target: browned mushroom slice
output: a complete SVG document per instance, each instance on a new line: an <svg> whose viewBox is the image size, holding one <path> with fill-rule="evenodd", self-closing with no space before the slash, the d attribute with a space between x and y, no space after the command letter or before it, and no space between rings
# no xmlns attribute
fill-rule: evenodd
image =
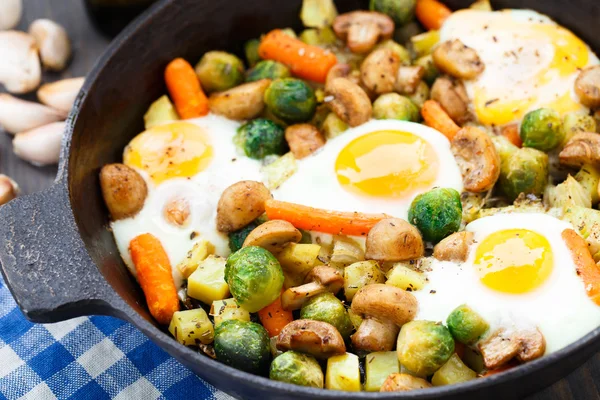
<svg viewBox="0 0 600 400"><path fill-rule="evenodd" d="M139 173L133 169L123 164L116 163L106 165L101 169L100 176L100 181L103 197L110 213L113 219L117 220L134 216L142 209L147 195L147 187L146 183Z"/></svg>
<svg viewBox="0 0 600 400"><path fill-rule="evenodd" d="M596 108L600 107L600 66L596 65L595 66L591 66L581 71L575 83L575 91L583 105L592 108Z"/></svg>
<svg viewBox="0 0 600 400"><path fill-rule="evenodd" d="M520 343L520 348L516 356L519 361L526 362L542 357L544 355L546 348L546 342L542 333L537 328L532 330L523 330L516 333L516 337Z"/></svg>
<svg viewBox="0 0 600 400"><path fill-rule="evenodd" d="M276 342L276 349L286 351L292 350L309 354L320 359L325 359L335 355L345 354L346 348L342 337L335 327L327 323L319 321L299 319L287 324L282 330L278 336Z"/></svg>
<svg viewBox="0 0 600 400"><path fill-rule="evenodd" d="M480 342L478 346L483 357L485 367L488 369L496 369L503 365L515 357L519 353L521 346L519 340L502 329L496 332L486 339Z"/></svg>
<svg viewBox="0 0 600 400"><path fill-rule="evenodd" d="M585 164L600 165L600 134L588 132L585 132L574 135L568 142L560 153L559 158L560 163L567 166L576 167L580 167Z"/></svg>
<svg viewBox="0 0 600 400"><path fill-rule="evenodd" d="M286 127L285 136L291 151L296 159L301 159L306 157L313 153L320 148L324 146L325 142L325 139L321 132L313 125L306 123L301 124L297 124Z"/></svg>
<svg viewBox="0 0 600 400"><path fill-rule="evenodd" d="M336 35L341 39L347 42L347 45L352 52L357 53L366 53L370 51L380 39L390 39L394 30L394 23L392 19L385 14L373 11L354 11L337 16L333 22L333 29Z"/></svg>
<svg viewBox="0 0 600 400"><path fill-rule="evenodd" d="M453 40L447 41L437 46L432 55L435 63L439 70L454 77L462 79L472 79L476 77L484 71L485 66L474 49L467 46L457 39Z"/></svg>
<svg viewBox="0 0 600 400"><path fill-rule="evenodd" d="M418 230L412 225L406 221L396 218L388 218L380 221L370 230L367 236L365 258L380 261L392 261L392 262L409 260L418 258L422 256L424 252L424 247L422 238Z"/></svg>
<svg viewBox="0 0 600 400"><path fill-rule="evenodd" d="M366 92L358 85L346 78L336 78L329 82L326 87L327 94L332 96L332 99L327 103L331 109L339 118L352 127L357 126L366 122L371 118L372 112L372 104Z"/></svg>
<svg viewBox="0 0 600 400"><path fill-rule="evenodd" d="M231 232L239 229L247 225L265 212L265 201L271 198L271 193L263 183L254 181L240 181L226 188L222 194L217 206L217 229L222 232Z"/></svg>
<svg viewBox="0 0 600 400"><path fill-rule="evenodd" d="M450 261L463 262L467 259L469 247L473 242L473 232L462 231L452 234L441 241L436 246L435 244L433 255L437 260L444 261Z"/></svg>
<svg viewBox="0 0 600 400"><path fill-rule="evenodd" d="M396 81L394 86L395 90L402 94L407 95L411 95L415 93L425 74L425 69L421 66L402 66L397 69Z"/></svg>
<svg viewBox="0 0 600 400"><path fill-rule="evenodd" d="M431 98L439 102L442 107L457 124L462 125L471 119L471 115L468 108L469 100L464 85L460 81L443 76L437 79L434 83L431 90Z"/></svg>
<svg viewBox="0 0 600 400"><path fill-rule="evenodd" d="M270 220L260 225L250 232L243 243L243 247L250 246L257 246L265 249L272 253L279 253L288 243L296 243L300 241L302 237L302 233L290 223L282 220Z"/></svg>
<svg viewBox="0 0 600 400"><path fill-rule="evenodd" d="M430 383L424 379L420 378L408 374L394 373L389 375L382 385L380 389L381 392L398 392L407 391L432 387Z"/></svg>
<svg viewBox="0 0 600 400"><path fill-rule="evenodd" d="M287 289L281 296L282 307L287 310L293 310L300 309L304 303L317 294L328 291L335 294L344 286L344 279L340 271L336 268L325 265L314 267L304 280L308 283L300 286Z"/></svg>
<svg viewBox="0 0 600 400"><path fill-rule="evenodd" d="M370 53L363 62L360 69L362 82L366 88L376 94L381 94L393 91L396 80L398 69L400 65L400 58L391 49L381 48Z"/></svg>
<svg viewBox="0 0 600 400"><path fill-rule="evenodd" d="M451 143L451 148L462 174L464 187L467 191L477 193L490 190L496 182L500 174L500 158L490 137L485 133L479 129L474 127L464 127L456 134Z"/></svg>
<svg viewBox="0 0 600 400"><path fill-rule="evenodd" d="M356 333L351 337L354 347L359 350L368 351L389 351L393 349L401 326L415 317L417 310L417 301L412 294L391 285L379 284L370 284L360 289L354 296L351 307L352 312L364 318Z"/></svg>
<svg viewBox="0 0 600 400"><path fill-rule="evenodd" d="M266 90L271 82L271 79L264 79L253 82L251 82L240 85L226 91L212 94L209 99L209 107L211 111L216 114L222 115L230 119L241 120L251 119L257 117L263 110L265 106L263 98Z"/></svg>

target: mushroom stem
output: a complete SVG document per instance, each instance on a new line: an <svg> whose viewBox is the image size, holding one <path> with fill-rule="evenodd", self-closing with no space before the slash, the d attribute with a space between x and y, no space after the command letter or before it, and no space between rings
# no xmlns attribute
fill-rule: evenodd
<svg viewBox="0 0 600 400"><path fill-rule="evenodd" d="M281 300L283 309L292 310L300 309L307 300L316 295L327 291L327 288L318 282L312 282L296 287L287 289L282 295Z"/></svg>
<svg viewBox="0 0 600 400"><path fill-rule="evenodd" d="M351 337L354 348L369 352L385 351L389 351L393 350L400 329L394 322L388 321L384 321L374 318L365 318L355 334Z"/></svg>

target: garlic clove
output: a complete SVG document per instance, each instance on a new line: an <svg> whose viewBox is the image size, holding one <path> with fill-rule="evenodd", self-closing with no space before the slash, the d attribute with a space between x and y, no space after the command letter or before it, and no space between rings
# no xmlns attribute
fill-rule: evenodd
<svg viewBox="0 0 600 400"><path fill-rule="evenodd" d="M15 198L19 195L20 191L18 184L13 180L9 177L3 174L0 174L0 205L6 204L6 203Z"/></svg>
<svg viewBox="0 0 600 400"><path fill-rule="evenodd" d="M66 123L64 122L55 122L34 129L16 134L13 140L13 150L16 155L25 160L37 166L56 164L59 159L62 138Z"/></svg>
<svg viewBox="0 0 600 400"><path fill-rule="evenodd" d="M48 19L38 19L31 23L29 28L29 32L35 39L38 45L41 59L44 68L55 71L63 71L67 65L71 55L71 44L66 30L60 24Z"/></svg>
<svg viewBox="0 0 600 400"><path fill-rule="evenodd" d="M21 19L23 7L22 6L22 0L2 0L0 3L0 31L12 29L16 27L19 23Z"/></svg>
<svg viewBox="0 0 600 400"><path fill-rule="evenodd" d="M4 84L7 91L19 94L30 92L39 86L41 81L41 70L40 61L38 55L38 48L35 39L27 33L15 31L0 31L0 83Z"/></svg>
<svg viewBox="0 0 600 400"><path fill-rule="evenodd" d="M78 94L86 78L80 77L82 78L76 78L66 79L42 85L38 90L37 95L40 102L55 109L68 113L71 109Z"/></svg>
<svg viewBox="0 0 600 400"><path fill-rule="evenodd" d="M0 126L10 133L15 133L29 130L54 122L63 120L67 117L67 113L33 102L22 100L8 94L0 94Z"/></svg>

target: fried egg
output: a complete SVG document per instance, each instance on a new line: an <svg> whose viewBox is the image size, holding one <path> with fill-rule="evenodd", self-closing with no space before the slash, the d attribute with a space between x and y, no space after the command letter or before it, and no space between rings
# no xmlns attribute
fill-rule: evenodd
<svg viewBox="0 0 600 400"><path fill-rule="evenodd" d="M462 304L467 304L490 323L490 333L502 328L506 330L538 327L546 339L546 352L553 352L577 340L600 325L600 308L587 295L583 281L578 275L569 249L560 234L566 229L573 229L570 224L545 214L537 213L497 214L468 223L466 230L474 233L474 243L470 246L467 260L463 263L445 262L433 260L427 275L428 282L422 289L413 293L419 301L418 319L445 321L452 310Z"/></svg>
<svg viewBox="0 0 600 400"><path fill-rule="evenodd" d="M527 112L543 107L549 107L563 115L569 112L588 113L588 109L580 103L574 91L574 83L582 67L600 64L596 56L584 42L567 29L557 24L546 16L530 10L507 10L494 12L473 10L462 10L451 14L444 24L440 32L441 41L458 39L468 46L476 50L485 65L485 71L474 80L465 81L465 86L479 123L490 126L501 126L513 123L519 123Z"/></svg>

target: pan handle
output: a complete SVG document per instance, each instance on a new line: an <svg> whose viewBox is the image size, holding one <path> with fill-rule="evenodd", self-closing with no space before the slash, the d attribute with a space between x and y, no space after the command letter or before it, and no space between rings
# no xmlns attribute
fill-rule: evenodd
<svg viewBox="0 0 600 400"><path fill-rule="evenodd" d="M1 272L9 289L25 316L31 321L46 323L59 321L83 315L100 314L110 315L111 307L106 299L110 299L110 287L88 254L79 234L73 215L70 209L67 191L63 185L58 183L45 191L18 198L0 208L0 252Z"/></svg>

